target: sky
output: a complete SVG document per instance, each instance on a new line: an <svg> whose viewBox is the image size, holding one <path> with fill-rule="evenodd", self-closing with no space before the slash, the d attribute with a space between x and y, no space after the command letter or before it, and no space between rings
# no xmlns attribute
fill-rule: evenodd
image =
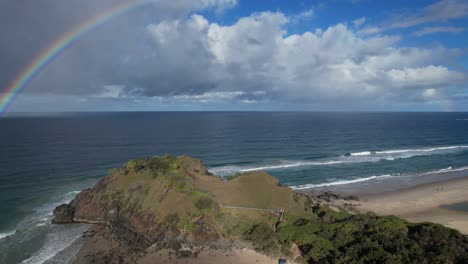
<svg viewBox="0 0 468 264"><path fill-rule="evenodd" d="M145 5L102 24L80 38L58 56L29 83L10 105L8 112L145 111L457 111L468 111L468 0L414 1L340 0L310 1L192 0L151 0ZM61 36L90 18L120 3L135 0L3 0L0 4L0 95L4 96L11 83L34 58Z"/></svg>

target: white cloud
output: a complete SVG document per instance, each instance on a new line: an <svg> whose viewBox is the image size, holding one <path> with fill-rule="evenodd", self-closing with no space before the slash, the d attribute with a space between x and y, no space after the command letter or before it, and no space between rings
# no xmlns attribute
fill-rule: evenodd
<svg viewBox="0 0 468 264"><path fill-rule="evenodd" d="M124 85L106 85L104 86L103 87L103 91L95 95L94 96L94 97L99 98L108 98L112 99L125 98L127 97L127 93L125 92L126 86Z"/></svg>
<svg viewBox="0 0 468 264"><path fill-rule="evenodd" d="M424 90L422 94L424 98L428 99L432 99L437 97L438 96L438 92L437 90L433 88L429 88L429 89Z"/></svg>
<svg viewBox="0 0 468 264"><path fill-rule="evenodd" d="M232 8L237 5L237 0L201 0L204 4L204 8L215 7L215 11L218 13L220 13L228 9Z"/></svg>
<svg viewBox="0 0 468 264"><path fill-rule="evenodd" d="M120 84L113 84L109 85L105 85L101 87L97 93L91 95L91 98L112 99L135 99L141 96L142 92L142 90L143 89L134 87L134 88L127 87L126 85ZM86 99L86 97L83 98Z"/></svg>
<svg viewBox="0 0 468 264"><path fill-rule="evenodd" d="M429 65L431 66L417 68L413 68L393 69L387 72L387 76L389 79L389 84L395 87L429 87L434 86L438 87L462 81L464 79L464 75L462 73L454 72L449 71L448 68L441 66L437 66Z"/></svg>
<svg viewBox="0 0 468 264"><path fill-rule="evenodd" d="M190 95L179 95L173 96L174 99L181 100L188 100L195 101L210 102L215 101L230 100L235 99L245 94L244 92L240 91L232 91L230 92L207 92L202 94Z"/></svg>
<svg viewBox="0 0 468 264"><path fill-rule="evenodd" d="M426 27L417 31L413 32L413 35L417 36L421 36L430 34L439 33L459 33L464 31L465 29L462 27L461 27L442 26L438 27Z"/></svg>
<svg viewBox="0 0 468 264"><path fill-rule="evenodd" d="M377 26L375 25L370 25L361 30L360 33L365 34L374 34L393 29L408 28L428 23L441 22L445 22L450 20L464 18L468 17L468 1L464 0L443 0L427 6L422 11L410 13L397 14L393 15L390 19Z"/></svg>
<svg viewBox="0 0 468 264"><path fill-rule="evenodd" d="M306 10L292 16L288 19L293 23L298 23L304 21L309 20L313 18L315 13L313 8Z"/></svg>
<svg viewBox="0 0 468 264"><path fill-rule="evenodd" d="M430 49L408 48L399 48L395 45L399 40L398 36L361 37L342 23L323 30L319 29L301 34L288 35L284 28L291 20L282 13L264 12L240 19L232 25L224 26L214 23L199 15L194 15L185 20L167 21L149 26L148 33L153 40L156 63L150 65L154 78L151 86L146 87L144 93L150 96L169 96L204 101L212 99L221 100L238 100L242 102L265 100L315 101L320 100L372 100L384 98L398 98L411 101L411 96L419 96L426 89L445 89L466 80L463 73L454 71L442 64L457 52L440 47Z"/></svg>
<svg viewBox="0 0 468 264"><path fill-rule="evenodd" d="M366 22L366 18L365 17L361 17L361 18L353 20L352 22L355 28L359 28L360 27Z"/></svg>

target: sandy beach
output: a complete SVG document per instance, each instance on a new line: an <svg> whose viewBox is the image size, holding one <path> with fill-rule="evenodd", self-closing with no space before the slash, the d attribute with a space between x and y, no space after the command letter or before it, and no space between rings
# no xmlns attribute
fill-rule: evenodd
<svg viewBox="0 0 468 264"><path fill-rule="evenodd" d="M468 212L448 209L445 206L457 203L468 202L468 175L467 177L436 182L420 185L409 188L377 194L363 195L359 195L360 200L357 204L356 209L361 212L374 212L380 215L397 215L411 222L429 222L438 223L458 230L464 234L468 234Z"/></svg>

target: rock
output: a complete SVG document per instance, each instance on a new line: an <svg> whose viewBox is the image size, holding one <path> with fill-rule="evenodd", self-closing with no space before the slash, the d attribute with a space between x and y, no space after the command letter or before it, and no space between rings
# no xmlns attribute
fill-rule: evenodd
<svg viewBox="0 0 468 264"><path fill-rule="evenodd" d="M349 201L359 201L359 197L352 195L347 196L343 197L344 200Z"/></svg>
<svg viewBox="0 0 468 264"><path fill-rule="evenodd" d="M292 259L296 260L297 259L301 258L302 257L302 253L300 249L299 250L299 246L295 243L292 243L291 246L290 251L292 255Z"/></svg>
<svg viewBox="0 0 468 264"><path fill-rule="evenodd" d="M343 195L338 193L334 193L329 191L325 191L325 192L317 194L314 192L312 192L309 194L321 200L323 200L327 202L330 202L334 200L338 200L341 199L347 201L359 201L359 197L352 195Z"/></svg>
<svg viewBox="0 0 468 264"><path fill-rule="evenodd" d="M54 217L52 220L52 223L57 224L62 224L71 223L73 222L74 212L75 212L74 207L68 204L62 204L54 209L53 213Z"/></svg>
<svg viewBox="0 0 468 264"><path fill-rule="evenodd" d="M339 195L336 194L328 191L326 191L323 193L318 195L317 198L322 199L328 202L332 201L330 200L335 200L340 198Z"/></svg>

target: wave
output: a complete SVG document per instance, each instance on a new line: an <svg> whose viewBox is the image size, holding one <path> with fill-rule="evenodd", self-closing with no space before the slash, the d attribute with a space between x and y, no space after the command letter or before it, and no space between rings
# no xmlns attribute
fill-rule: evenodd
<svg viewBox="0 0 468 264"><path fill-rule="evenodd" d="M303 161L284 161L276 162L281 164L261 165L247 167L241 166L226 166L210 168L209 171L214 174L223 176L234 173L239 172L248 172L266 170L274 170L292 168L296 167L311 166L330 165L344 163L344 161L335 161L330 161L317 162Z"/></svg>
<svg viewBox="0 0 468 264"><path fill-rule="evenodd" d="M431 171L421 174L424 175L438 174L445 173L456 172L468 170L468 166L456 168L454 168L451 166L450 166L446 168L433 171Z"/></svg>
<svg viewBox="0 0 468 264"><path fill-rule="evenodd" d="M382 179L392 177L397 177L397 175L387 174L384 175L372 176L364 178L358 178L350 180L341 180L333 182L324 183L316 184L306 184L295 186L290 186L291 189L296 190L310 189L311 188L322 187L338 185L343 185L362 182L369 181L369 180Z"/></svg>
<svg viewBox="0 0 468 264"><path fill-rule="evenodd" d="M368 156L373 154L373 152L369 151L364 151L362 152L350 153L349 156ZM346 153L345 156L348 156Z"/></svg>
<svg viewBox="0 0 468 264"><path fill-rule="evenodd" d="M72 191L59 195L57 200L44 204L35 208L33 213L25 218L20 223L17 229L22 227L29 230L29 227L34 225L38 227L51 223L52 218L53 214L53 210L58 206L65 203L69 203L80 191Z"/></svg>
<svg viewBox="0 0 468 264"><path fill-rule="evenodd" d="M0 240L1 240L10 236L16 233L16 230L12 230L14 231L9 231L2 233L0 233Z"/></svg>
<svg viewBox="0 0 468 264"><path fill-rule="evenodd" d="M249 166L241 164L213 167L209 169L210 172L216 175L224 176L238 172L248 172L266 170L278 170L298 167L317 166L328 166L351 163L377 162L386 160L387 161L391 161L399 159L403 159L420 156L426 156L433 155L454 153L468 149L468 145L459 145L455 146L449 146L426 148L404 149L373 151L365 151L349 153L341 156L329 157L325 159L317 159L313 161L307 160L294 160L272 161L261 163L253 164Z"/></svg>
<svg viewBox="0 0 468 264"><path fill-rule="evenodd" d="M451 146L437 147L430 148L408 149L391 150L377 151L367 151L351 153L350 152L349 156L369 156L373 155L392 154L413 153L412 157L413 156L423 155L427 153L432 153L432 152L436 153L440 152L444 153L447 151L464 149L468 148L468 146L466 145L459 145L455 146Z"/></svg>
<svg viewBox="0 0 468 264"><path fill-rule="evenodd" d="M328 182L324 183L314 184L306 184L294 186L289 186L291 189L296 190L310 189L312 188L332 186L339 185L343 185L375 180L397 177L402 177L419 176L439 174L446 173L450 173L463 171L468 170L468 166L456 168L450 167L445 168L414 175L397 173L366 177L361 178L357 178L349 180L341 180Z"/></svg>
<svg viewBox="0 0 468 264"><path fill-rule="evenodd" d="M239 169L240 172L246 172L262 170L266 170L277 169L288 168L304 166L324 165L328 165L337 164L343 163L343 161L327 161L323 162L301 162L286 164L257 167L253 168Z"/></svg>
<svg viewBox="0 0 468 264"><path fill-rule="evenodd" d="M75 230L77 228L81 230L83 227L60 226L52 225L51 222L53 216L52 212L55 207L61 204L70 202L80 191L70 191L56 196L55 199L41 205L34 207L30 213L16 222L15 230L10 230L0 233L0 241L2 247L12 248L12 251L5 252L5 254L13 254L15 248L29 247L29 243L42 243L42 248L32 255L17 256L19 257L28 258L22 263L43 263L63 249L70 240L70 236L76 233L56 232L65 229ZM84 229L80 232L76 231L78 238ZM60 240L63 235L65 240ZM73 238L72 242L77 239Z"/></svg>
<svg viewBox="0 0 468 264"><path fill-rule="evenodd" d="M85 225L80 225L76 226L63 226L58 230L47 234L46 239L42 247L33 255L27 259L24 260L20 263L31 264L40 264L45 262L51 259L74 243L78 239L82 236L82 234L88 227Z"/></svg>

